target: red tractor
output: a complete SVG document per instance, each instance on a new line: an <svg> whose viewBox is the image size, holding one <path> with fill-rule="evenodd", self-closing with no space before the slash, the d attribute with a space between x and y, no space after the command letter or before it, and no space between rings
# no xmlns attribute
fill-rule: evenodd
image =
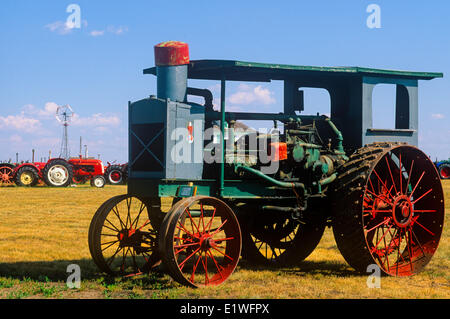
<svg viewBox="0 0 450 319"><path fill-rule="evenodd" d="M68 162L72 165L73 169L73 174L72 181L77 184L78 183L83 183L90 179L90 185L100 188L106 184L106 180L104 176L105 172L104 166L101 160L97 159L89 158L82 158L81 156L77 158L70 158Z"/></svg>
<svg viewBox="0 0 450 319"><path fill-rule="evenodd" d="M101 161L96 159L87 159L81 158L71 158L67 160L60 158L51 159L47 162L43 162L25 163L18 165L13 168L12 173L8 171L10 179L14 181L18 186L35 186L40 180L44 181L46 185L56 187L66 187L73 183L77 184L91 180L91 186L100 187L104 187L105 183L104 172L104 167Z"/></svg>
<svg viewBox="0 0 450 319"><path fill-rule="evenodd" d="M25 163L19 164L14 168L13 172L12 177L16 185L21 186L33 186L37 185L40 180L44 180L43 175L43 171L47 163L43 162L36 162L32 163Z"/></svg>

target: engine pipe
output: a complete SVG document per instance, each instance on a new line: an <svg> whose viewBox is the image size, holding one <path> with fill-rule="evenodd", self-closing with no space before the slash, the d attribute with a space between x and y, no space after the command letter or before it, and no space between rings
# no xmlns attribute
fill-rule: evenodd
<svg viewBox="0 0 450 319"><path fill-rule="evenodd" d="M333 122L328 118L325 119L325 120L330 126L337 136L337 140L338 142L337 146L337 150L339 153L340 154L345 154L345 152L343 146L343 138L342 134L337 128Z"/></svg>
<svg viewBox="0 0 450 319"><path fill-rule="evenodd" d="M203 97L205 101L205 103L204 105L206 110L208 111L212 111L213 109L213 96L211 91L207 89L201 89L197 88L187 87L187 95L191 95Z"/></svg>
<svg viewBox="0 0 450 319"><path fill-rule="evenodd" d="M246 166L240 165L236 165L235 170L237 172L241 170L243 170L263 179L279 187L286 188L293 188L300 189L304 191L305 187L303 183L295 182L285 182L279 181L265 174L260 171Z"/></svg>

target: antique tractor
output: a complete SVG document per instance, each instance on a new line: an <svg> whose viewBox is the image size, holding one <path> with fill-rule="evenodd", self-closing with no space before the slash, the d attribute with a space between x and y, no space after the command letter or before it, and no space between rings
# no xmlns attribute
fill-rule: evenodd
<svg viewBox="0 0 450 319"><path fill-rule="evenodd" d="M157 95L129 104L129 130L128 193L111 198L100 206L92 219L89 231L89 248L94 261L101 270L111 275L130 276L147 272L159 264L178 282L193 287L216 285L225 281L232 273L241 257L252 263L282 265L295 265L308 257L318 244L327 225L332 226L337 246L347 262L358 271L365 273L369 265L376 264L387 274L395 276L410 276L422 270L436 252L442 231L444 218L444 196L438 173L432 161L416 147L418 140L418 81L441 77L442 73L429 73L381 70L353 67L314 67L257 63L225 60L189 60L187 43L169 41L155 46L155 67L144 70L144 74L152 74L157 76ZM284 81L284 111L280 113L225 112L226 81L269 82L273 80ZM397 86L395 129L377 129L372 126L372 90L380 82ZM324 88L329 92L331 101L330 117L323 115L302 115L304 101L302 87ZM221 90L218 110L214 109L212 91L187 86L188 79L220 81ZM272 130L251 130L239 132L237 124L247 120L274 122ZM200 96L204 105L188 101L188 96Z"/></svg>

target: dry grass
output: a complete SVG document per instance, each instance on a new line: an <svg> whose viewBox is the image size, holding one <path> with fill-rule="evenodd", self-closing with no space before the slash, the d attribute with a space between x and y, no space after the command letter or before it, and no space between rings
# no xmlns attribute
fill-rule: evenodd
<svg viewBox="0 0 450 319"><path fill-rule="evenodd" d="M367 276L355 273L345 262L336 247L331 230L327 229L323 238L316 250L300 266L292 268L258 268L241 261L237 269L227 282L218 287L199 289L186 288L174 283L170 277L162 273L153 273L148 276L130 279L108 278L99 273L90 256L87 240L89 224L94 212L101 203L113 196L126 193L126 186L110 186L100 189L84 186L62 189L44 187L26 188L0 188L0 252L0 298L450 298L450 231L448 226L450 222L450 181L443 181L446 197L446 216L443 236L438 250L424 272L409 278L382 277L380 289L369 289L366 284ZM80 264L82 280L81 289L67 289L65 282L68 275L66 271L68 264Z"/></svg>

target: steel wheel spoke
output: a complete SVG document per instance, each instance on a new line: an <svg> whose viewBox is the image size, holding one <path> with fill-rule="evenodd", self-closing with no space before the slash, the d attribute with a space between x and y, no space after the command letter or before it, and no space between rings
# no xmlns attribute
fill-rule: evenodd
<svg viewBox="0 0 450 319"><path fill-rule="evenodd" d="M409 194L410 199L411 199L416 189L419 184L425 173L425 171L423 172L422 173L420 177L412 191L410 195Z"/></svg>
<svg viewBox="0 0 450 319"><path fill-rule="evenodd" d="M402 172L402 162L401 158L402 154L400 152L399 157L399 173L400 177L399 175L400 179L400 190L402 190L402 179L403 181Z"/></svg>
<svg viewBox="0 0 450 319"><path fill-rule="evenodd" d="M428 229L420 223L417 221L418 217L417 215L417 217L414 221L414 224L417 224L430 234L434 236L435 234Z"/></svg>
<svg viewBox="0 0 450 319"><path fill-rule="evenodd" d="M429 190L423 194L418 198L413 201L412 204L414 204L422 198L428 194L433 190L431 189Z"/></svg>
<svg viewBox="0 0 450 319"><path fill-rule="evenodd" d="M179 264L180 269L181 271L187 261L188 260L197 252L200 250L200 247L198 248L193 252Z"/></svg>
<svg viewBox="0 0 450 319"><path fill-rule="evenodd" d="M396 193L397 193L397 191L394 180L391 170L388 159L387 155L385 158L386 162L389 172L389 173L391 177L392 182Z"/></svg>
<svg viewBox="0 0 450 319"><path fill-rule="evenodd" d="M143 202L141 202L141 206L137 216L133 222L132 221L131 227L137 227L139 219L141 214L145 208L146 207Z"/></svg>
<svg viewBox="0 0 450 319"><path fill-rule="evenodd" d="M378 179L381 183L386 189L387 190L389 189L382 180L376 171L374 167L373 171L377 177ZM391 197L392 199L392 195L390 192L388 193Z"/></svg>

